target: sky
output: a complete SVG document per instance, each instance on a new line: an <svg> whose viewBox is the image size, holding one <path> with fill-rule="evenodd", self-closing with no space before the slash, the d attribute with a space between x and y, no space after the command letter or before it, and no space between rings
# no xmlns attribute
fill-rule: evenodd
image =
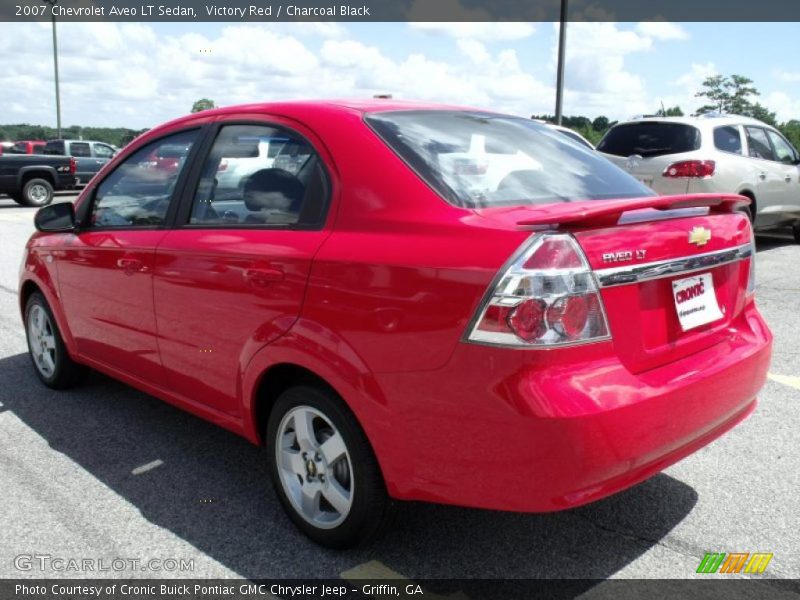
<svg viewBox="0 0 800 600"><path fill-rule="evenodd" d="M63 23L58 26L63 125L145 128L188 113L194 101L206 96L221 106L279 99L369 97L377 93L390 93L396 98L419 99L473 106L525 116L554 112L558 24L548 23L93 23ZM738 73L753 79L762 96L758 99L782 120L800 118L800 66L793 51L800 33L800 23L568 23L564 114L594 117L601 115L617 120L655 112L661 106L680 105L687 114L703 105L694 95L707 75ZM29 123L55 126L55 101L50 23L1 23L0 34L0 123Z"/></svg>

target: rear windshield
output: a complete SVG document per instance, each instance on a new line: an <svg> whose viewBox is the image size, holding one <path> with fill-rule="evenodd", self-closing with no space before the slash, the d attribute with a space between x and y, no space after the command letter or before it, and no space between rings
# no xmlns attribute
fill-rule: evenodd
<svg viewBox="0 0 800 600"><path fill-rule="evenodd" d="M701 140L699 130L693 126L679 123L649 122L638 122L614 126L600 142L597 147L597 151L619 156L639 155L643 157L652 157L687 152L699 149Z"/></svg>
<svg viewBox="0 0 800 600"><path fill-rule="evenodd" d="M557 131L528 119L500 115L455 111L399 111L366 115L366 122L387 144L441 196L455 205L471 208L498 206L540 204L555 202L651 196L654 192L591 150L567 140Z"/></svg>

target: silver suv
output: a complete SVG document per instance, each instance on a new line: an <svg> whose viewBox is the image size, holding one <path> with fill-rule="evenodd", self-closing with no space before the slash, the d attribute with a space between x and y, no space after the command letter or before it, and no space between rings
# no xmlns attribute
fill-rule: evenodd
<svg viewBox="0 0 800 600"><path fill-rule="evenodd" d="M800 242L800 153L777 130L762 122L748 117L715 114L696 117L645 117L618 124L611 128L597 146L597 150L610 160L662 195L711 192L739 193L752 199L750 214L757 229L767 229L792 225L796 241Z"/></svg>

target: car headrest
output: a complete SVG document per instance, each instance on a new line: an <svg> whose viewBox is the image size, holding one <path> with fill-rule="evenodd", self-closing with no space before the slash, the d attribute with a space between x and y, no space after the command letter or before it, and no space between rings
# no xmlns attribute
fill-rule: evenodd
<svg viewBox="0 0 800 600"><path fill-rule="evenodd" d="M248 178L243 188L245 204L249 211L257 211L270 208L276 208L292 212L299 210L303 200L305 188L296 176L285 170L274 168L258 170Z"/></svg>

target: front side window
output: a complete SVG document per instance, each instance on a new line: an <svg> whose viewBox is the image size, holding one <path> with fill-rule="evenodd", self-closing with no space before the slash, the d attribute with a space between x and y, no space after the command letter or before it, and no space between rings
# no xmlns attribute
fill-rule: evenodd
<svg viewBox="0 0 800 600"><path fill-rule="evenodd" d="M122 228L159 226L164 222L176 183L185 165L188 155L197 136L197 131L188 131L169 136L139 149L123 162L98 186L89 224L98 227L118 227ZM156 159L166 146L172 149L171 160L165 164Z"/></svg>
<svg viewBox="0 0 800 600"><path fill-rule="evenodd" d="M201 226L221 225L226 226L284 226L321 224L327 198L327 180L319 158L310 144L298 135L283 129L262 125L229 125L221 128L206 162L194 198L189 224Z"/></svg>
<svg viewBox="0 0 800 600"><path fill-rule="evenodd" d="M748 144L749 157L775 161L776 160L771 146L766 134L765 130L759 127L745 127Z"/></svg>
<svg viewBox="0 0 800 600"><path fill-rule="evenodd" d="M109 159L113 157L114 153L112 148L103 144L95 144L94 148L95 156L99 158L107 158Z"/></svg>
<svg viewBox="0 0 800 600"><path fill-rule="evenodd" d="M654 192L620 169L588 148L569 141L558 131L528 119L492 114L452 111L399 111L371 114L366 117L367 124L431 187L445 199L455 205L470 208L490 206L539 204L571 201L652 196Z"/></svg>
<svg viewBox="0 0 800 600"><path fill-rule="evenodd" d="M75 157L90 157L91 155L90 145L87 143L77 142L73 142L70 146L70 154Z"/></svg>
<svg viewBox="0 0 800 600"><path fill-rule="evenodd" d="M768 130L767 133L774 149L776 159L781 162L789 164L794 164L797 160L797 154L795 149L780 135L774 131Z"/></svg>
<svg viewBox="0 0 800 600"><path fill-rule="evenodd" d="M714 129L714 142L716 149L725 152L738 154L742 155L742 143L740 131L738 126L723 126Z"/></svg>

